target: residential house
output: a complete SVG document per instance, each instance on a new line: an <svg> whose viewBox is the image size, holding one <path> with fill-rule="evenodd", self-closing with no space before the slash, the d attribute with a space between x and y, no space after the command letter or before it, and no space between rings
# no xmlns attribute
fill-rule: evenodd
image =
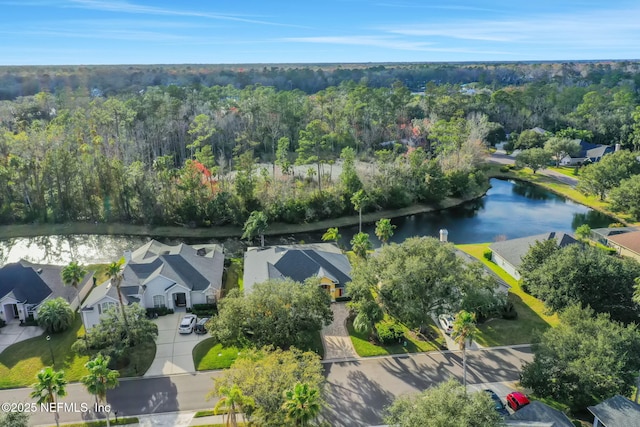
<svg viewBox="0 0 640 427"><path fill-rule="evenodd" d="M223 247L214 244L193 246L182 244L171 246L153 240L133 252L125 251L125 263L122 270L122 279L120 287L124 304L139 303L143 308L165 307L176 310L190 308L195 304L215 302L220 296L224 263ZM82 313L85 326L88 329L98 323L103 312L112 305L119 305L119 297L116 287L108 280L94 289L82 306Z"/></svg>
<svg viewBox="0 0 640 427"><path fill-rule="evenodd" d="M576 156L566 156L560 161L560 165L571 166L597 162L605 155L616 151L615 147L608 145L594 144L578 139L575 140L580 146L581 150Z"/></svg>
<svg viewBox="0 0 640 427"><path fill-rule="evenodd" d="M640 231L640 229L636 227L610 227L608 228L597 228L591 230L591 238L596 241L606 246L609 245L609 239L610 237L634 231Z"/></svg>
<svg viewBox="0 0 640 427"><path fill-rule="evenodd" d="M62 266L34 264L24 260L18 262L7 264L0 269L0 318L8 323L15 321L25 321L31 316L37 319L37 310L42 303L53 298L61 297L67 301L74 310L78 307L78 294L82 300L91 289L93 272L86 274L82 281L78 286L78 290L71 286L65 286L61 278Z"/></svg>
<svg viewBox="0 0 640 427"><path fill-rule="evenodd" d="M254 285L272 279L283 279L288 278L301 282L308 278L315 277L320 278L321 285L331 296L332 300L344 296L345 284L351 280L351 266L347 258L336 245L329 243L277 246L264 248L256 247L249 248L245 254L243 284L245 292L250 292Z"/></svg>
<svg viewBox="0 0 640 427"><path fill-rule="evenodd" d="M634 231L626 233L608 236L608 245L616 249L620 255L630 257L640 261L640 231Z"/></svg>
<svg viewBox="0 0 640 427"><path fill-rule="evenodd" d="M620 395L617 395L604 401L597 405L586 408L593 414L594 418L593 427L636 427L640 426L640 405Z"/></svg>
<svg viewBox="0 0 640 427"><path fill-rule="evenodd" d="M575 427L569 418L562 412L552 408L544 403L537 401L532 401L531 403L523 407L514 413L505 418L505 422L506 426L529 427Z"/></svg>
<svg viewBox="0 0 640 427"><path fill-rule="evenodd" d="M569 234L561 232L552 232L520 238L496 242L490 245L489 248L492 252L492 261L499 266L515 279L519 280L521 276L518 270L522 262L522 258L526 255L531 247L537 242L555 239L560 247L579 242Z"/></svg>

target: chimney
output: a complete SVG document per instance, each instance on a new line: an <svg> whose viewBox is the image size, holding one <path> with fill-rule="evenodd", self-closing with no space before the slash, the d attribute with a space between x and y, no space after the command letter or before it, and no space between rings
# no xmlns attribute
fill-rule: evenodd
<svg viewBox="0 0 640 427"><path fill-rule="evenodd" d="M441 229L439 230L440 242L445 243L448 241L448 233L447 229Z"/></svg>
<svg viewBox="0 0 640 427"><path fill-rule="evenodd" d="M131 261L132 251L128 250L125 250L124 253L125 264L127 264Z"/></svg>
<svg viewBox="0 0 640 427"><path fill-rule="evenodd" d="M615 152L617 152L621 150L621 145L620 143L616 143L615 146Z"/></svg>

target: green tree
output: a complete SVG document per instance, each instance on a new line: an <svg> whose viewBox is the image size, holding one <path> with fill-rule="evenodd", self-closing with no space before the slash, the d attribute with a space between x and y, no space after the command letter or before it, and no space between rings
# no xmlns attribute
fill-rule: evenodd
<svg viewBox="0 0 640 427"><path fill-rule="evenodd" d="M574 140L577 139L588 141L591 141L593 138L593 132L589 131L590 130L577 129L570 127L559 130L555 134L556 137Z"/></svg>
<svg viewBox="0 0 640 427"><path fill-rule="evenodd" d="M375 234L384 246L394 234L393 230L397 227L391 223L390 219L383 218L376 222Z"/></svg>
<svg viewBox="0 0 640 427"><path fill-rule="evenodd" d="M294 422L294 425L303 427L309 425L309 423L317 417L321 409L321 401L319 389L310 388L308 384L304 383L297 383L293 389L284 392L285 401L282 407L286 414L286 419Z"/></svg>
<svg viewBox="0 0 640 427"><path fill-rule="evenodd" d="M221 411L226 411L226 426L230 426L237 427L237 414L242 413L244 418L244 412L251 413L255 404L254 400L250 397L244 395L241 389L235 384L230 387L222 385L214 394L220 398L214 407L214 413L217 413Z"/></svg>
<svg viewBox="0 0 640 427"><path fill-rule="evenodd" d="M385 418L387 424L400 427L411 427L425 425L427 419L429 427L497 427L502 426L504 422L500 415L495 411L495 405L489 395L482 391L470 394L453 378L445 382L427 389L419 394L407 395L396 398L387 411Z"/></svg>
<svg viewBox="0 0 640 427"><path fill-rule="evenodd" d="M21 412L8 412L0 415L0 427L29 427L29 413Z"/></svg>
<svg viewBox="0 0 640 427"><path fill-rule="evenodd" d="M58 297L44 302L39 307L37 312L38 324L44 328L48 333L56 333L61 332L67 329L72 325L75 315L68 302L62 298Z"/></svg>
<svg viewBox="0 0 640 427"><path fill-rule="evenodd" d="M129 329L129 324L126 313L124 301L122 295L121 284L123 279L122 272L123 267L122 260L112 262L108 265L106 273L110 279L111 285L115 285L117 290L119 300L119 304L122 315L122 319L124 323L125 327L125 335Z"/></svg>
<svg viewBox="0 0 640 427"><path fill-rule="evenodd" d="M478 331L476 324L476 315L463 310L456 314L453 326L452 339L456 342L463 353L463 386L466 390L467 385L466 376L467 372L466 353L467 345L473 341Z"/></svg>
<svg viewBox="0 0 640 427"><path fill-rule="evenodd" d="M627 326L611 320L609 314L604 313L596 315L591 308L582 308L574 304L561 313L559 326L549 329L543 334L539 343L533 345L534 357L533 362L524 364L522 372L521 385L532 389L536 395L551 398L567 405L574 411L580 411L609 397L618 394L625 396L630 394L640 366L640 333L634 323Z"/></svg>
<svg viewBox="0 0 640 427"><path fill-rule="evenodd" d="M637 154L626 150L620 150L620 151L606 155L598 162L587 166L581 171L580 178L577 189L586 194L598 195L602 201L612 189L619 186L621 182L634 176L640 174L640 162L637 161Z"/></svg>
<svg viewBox="0 0 640 427"><path fill-rule="evenodd" d="M95 396L96 404L107 404L107 391L116 388L119 384L118 378L119 372L108 368L110 358L99 354L93 359L88 361L85 365L89 373L81 378L81 381L84 385L89 393ZM107 412L107 426L110 426L110 414Z"/></svg>
<svg viewBox="0 0 640 427"><path fill-rule="evenodd" d="M363 300L353 301L350 303L350 307L357 313L353 320L353 327L357 332L371 334L375 331L375 324L384 319L384 313L381 307L373 298Z"/></svg>
<svg viewBox="0 0 640 427"><path fill-rule="evenodd" d="M44 404L55 408L57 403L58 398L66 396L66 389L67 381L64 377L64 371L56 371L51 367L44 367L36 376L37 382L32 385L33 390L30 395L31 398L36 399L36 403L39 405ZM53 409L56 425L59 426L59 412Z"/></svg>
<svg viewBox="0 0 640 427"><path fill-rule="evenodd" d="M362 189L356 192L351 198L351 202L355 210L358 211L359 217L359 233L362 233L362 210L368 202L368 197L365 191Z"/></svg>
<svg viewBox="0 0 640 427"><path fill-rule="evenodd" d="M578 142L565 138L553 137L545 142L544 149L552 154L556 161L556 166L559 167L560 162L564 157L569 156L573 156L577 155L580 151L580 146Z"/></svg>
<svg viewBox="0 0 640 427"><path fill-rule="evenodd" d="M345 195L353 195L362 189L362 183L357 173L355 166L355 151L350 147L345 147L342 151L340 157L343 161L342 167L342 171L340 175L340 179L343 189Z"/></svg>
<svg viewBox="0 0 640 427"><path fill-rule="evenodd" d="M527 150L534 148L542 148L549 137L545 135L530 129L531 130L525 130L519 134L517 139L514 144L514 149Z"/></svg>
<svg viewBox="0 0 640 427"><path fill-rule="evenodd" d="M551 160L551 154L546 150L542 148L533 148L522 151L516 155L516 167L529 167L533 172L535 174L537 170L545 168Z"/></svg>
<svg viewBox="0 0 640 427"><path fill-rule="evenodd" d="M494 279L485 274L483 270L472 264L466 265L456 254L452 244L442 244L437 239L413 237L399 244L384 245L375 256L354 265L352 272L352 280L347 290L354 304L373 299L372 294L376 294L376 299L384 310L411 327L423 328L431 320L430 313L446 310L457 311L465 305L466 300L480 290L493 291L497 285Z"/></svg>
<svg viewBox="0 0 640 427"><path fill-rule="evenodd" d="M309 279L303 283L296 282L290 279L284 280L272 280L254 285L252 291L244 295L233 291L219 302L218 314L212 318L209 330L216 341L228 345L254 345L258 347L269 345L285 349L294 346L301 348L308 344L308 337L319 332L323 326L330 324L333 318L330 306L330 297L320 286L317 279Z"/></svg>
<svg viewBox="0 0 640 427"><path fill-rule="evenodd" d="M543 300L550 310L561 311L567 307L577 303L590 306L597 312L611 313L613 320L632 321L638 318L632 299L635 278L640 277L640 263L632 259L623 259L612 257L599 248L574 244L561 248L531 272L523 272L523 285L535 296Z"/></svg>
<svg viewBox="0 0 640 427"><path fill-rule="evenodd" d="M575 230L575 234L579 239L583 241L587 241L590 239L591 235L591 227L587 224L582 224Z"/></svg>
<svg viewBox="0 0 640 427"><path fill-rule="evenodd" d="M80 307L80 296L78 292L78 286L79 284L87 273L75 260L63 268L61 272L61 277L64 284L72 286L75 290L77 295L78 303L78 310Z"/></svg>
<svg viewBox="0 0 640 427"><path fill-rule="evenodd" d="M521 265L517 268L521 276L525 276L535 270L549 258L553 256L559 249L558 243L556 239L549 239L547 240L537 241L531 246L526 254L522 258Z"/></svg>
<svg viewBox="0 0 640 427"><path fill-rule="evenodd" d="M609 198L611 203L611 208L616 211L627 213L637 220L640 220L640 175L635 175L627 179L621 180L619 187L613 188L609 194Z"/></svg>
<svg viewBox="0 0 640 427"><path fill-rule="evenodd" d="M268 226L268 219L265 213L261 211L253 211L245 223L243 229L243 233L241 238L245 239L252 241L254 237L259 235L261 239L261 247L264 247L264 234Z"/></svg>
<svg viewBox="0 0 640 427"><path fill-rule="evenodd" d="M327 231L323 234L322 239L322 241L332 241L336 243L336 245L342 236L339 233L339 231L337 227L331 227L327 229Z"/></svg>
<svg viewBox="0 0 640 427"><path fill-rule="evenodd" d="M316 119L312 121L306 126L304 130L300 130L299 137L296 164L303 165L305 164L316 163L317 167L318 185L319 191L322 191L321 181L322 177L320 165L326 161L330 152L330 142L328 137L329 129L326 123Z"/></svg>
<svg viewBox="0 0 640 427"><path fill-rule="evenodd" d="M366 259L368 251L370 251L373 247L371 242L367 233L359 232L353 236L351 241L352 249L356 256L362 259Z"/></svg>
<svg viewBox="0 0 640 427"><path fill-rule="evenodd" d="M281 169L282 174L286 175L290 174L292 170L292 166L289 160L289 152L290 142L289 138L285 137L281 137L277 143L276 158L275 162Z"/></svg>
<svg viewBox="0 0 640 427"><path fill-rule="evenodd" d="M296 384L301 383L307 384L310 389L318 390L320 394L318 404L322 405L322 393L325 380L319 356L314 353L301 351L294 348L286 350L264 348L260 350L244 350L231 367L214 380L214 396L222 386L231 388L234 384L238 386L244 395L254 400L255 408L251 414L251 420L258 425L270 427L278 427L286 425L286 413L282 408L285 402L285 392L294 388Z"/></svg>

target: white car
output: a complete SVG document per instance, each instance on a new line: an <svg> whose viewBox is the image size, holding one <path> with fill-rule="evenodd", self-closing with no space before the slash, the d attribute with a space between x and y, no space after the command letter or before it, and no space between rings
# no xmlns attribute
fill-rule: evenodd
<svg viewBox="0 0 640 427"><path fill-rule="evenodd" d="M453 328L454 320L453 316L452 316L448 314L441 314L438 318L440 324L445 333L449 335L453 332Z"/></svg>
<svg viewBox="0 0 640 427"><path fill-rule="evenodd" d="M197 316L192 314L188 314L183 317L183 318L180 324L178 331L181 334L189 334L192 332L197 320Z"/></svg>

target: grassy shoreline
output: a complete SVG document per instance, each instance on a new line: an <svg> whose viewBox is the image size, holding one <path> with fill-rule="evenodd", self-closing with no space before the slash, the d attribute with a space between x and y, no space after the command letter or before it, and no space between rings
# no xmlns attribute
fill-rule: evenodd
<svg viewBox="0 0 640 427"><path fill-rule="evenodd" d="M175 226L163 226L153 227L141 225L118 223L100 223L76 222L60 224L29 224L7 225L0 226L0 239L61 235L89 234L94 235L122 235L179 238L215 238L220 239L238 237L242 236L242 228L235 226L216 226L208 228L191 228ZM404 208L391 210L384 210L363 214L362 219L363 223L371 223L383 218L394 218L448 209L484 196L489 188L489 184L477 194L466 198L447 198L436 206L432 205L418 204ZM323 231L330 227L344 227L358 225L359 220L358 215L354 215L301 224L292 224L276 223L270 224L265 234L272 235L292 234Z"/></svg>

